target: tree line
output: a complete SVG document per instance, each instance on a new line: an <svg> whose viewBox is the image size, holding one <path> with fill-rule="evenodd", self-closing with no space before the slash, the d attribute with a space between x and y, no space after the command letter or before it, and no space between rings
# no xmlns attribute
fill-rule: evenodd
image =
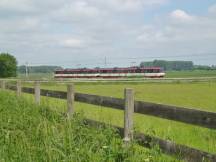
<svg viewBox="0 0 216 162"><path fill-rule="evenodd" d="M145 62L141 62L140 65L140 67L152 67L156 66L157 67L161 67L166 71L175 71L192 70L215 70L216 68L216 66L209 66L197 65L193 65L195 64L191 61L173 61L159 60L155 60L153 61Z"/></svg>
<svg viewBox="0 0 216 162"><path fill-rule="evenodd" d="M26 66L22 65L23 66L17 66L17 62L16 58L12 55L7 53L0 53L0 78L15 77L16 77L18 73L23 74L21 73L26 73ZM31 73L51 73L55 70L58 69L62 69L62 67L56 66L29 66L28 68L27 66L27 71Z"/></svg>
<svg viewBox="0 0 216 162"><path fill-rule="evenodd" d="M27 69L28 72L31 73L51 73L57 69L63 69L62 67L58 66L28 66ZM26 74L26 66L24 65L20 66L18 68L18 73L24 74L25 72Z"/></svg>

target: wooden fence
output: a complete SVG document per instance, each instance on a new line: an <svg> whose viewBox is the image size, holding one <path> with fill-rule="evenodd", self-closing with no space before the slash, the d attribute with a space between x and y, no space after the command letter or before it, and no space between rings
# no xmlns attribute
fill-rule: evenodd
<svg viewBox="0 0 216 162"><path fill-rule="evenodd" d="M197 110L180 107L158 104L140 101L134 101L134 93L133 89L126 88L125 91L124 99L109 97L86 94L79 93L75 93L74 87L73 83L67 86L67 92L50 90L40 89L40 82L35 82L35 88L23 87L21 85L21 81L17 81L17 85L11 85L2 80L1 83L1 88L16 91L18 97L22 92L36 95L35 96L35 100L36 104L40 104L40 96L43 96L67 100L67 114L72 115L74 111L74 101L90 104L112 108L122 110L124 110L124 128L114 126L119 132L124 141L128 143L133 139L137 140L139 145L150 148L158 145L163 152L171 155L175 155L188 161L196 162L200 162L204 160L212 162L216 162L216 155L183 145L177 144L174 142L147 135L141 133L133 132L133 118L132 118L134 111L135 113L144 114L176 121L199 126L211 129L216 129L216 113ZM86 121L89 125L96 126L106 125L100 122L87 119Z"/></svg>

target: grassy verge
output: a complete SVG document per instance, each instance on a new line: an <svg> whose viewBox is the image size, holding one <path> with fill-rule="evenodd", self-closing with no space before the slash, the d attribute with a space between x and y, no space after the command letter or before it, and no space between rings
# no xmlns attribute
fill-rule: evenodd
<svg viewBox="0 0 216 162"><path fill-rule="evenodd" d="M66 118L52 107L50 110L51 105L44 100L42 106L37 106L32 103L31 96L17 99L13 93L5 92L0 92L0 147L0 162L17 161L23 161L21 162L30 161L38 162L45 161L66 161L87 162L85 161L96 162L106 161L109 162L117 162L126 161L137 162L144 161L142 162L167 161L179 161L172 158L162 155L160 151L156 148L152 150L145 150L138 147L135 143L129 148L124 148L122 141L116 132L116 131L108 127L103 127L96 129L90 127L84 124L82 113L76 113L74 117L70 119Z"/></svg>

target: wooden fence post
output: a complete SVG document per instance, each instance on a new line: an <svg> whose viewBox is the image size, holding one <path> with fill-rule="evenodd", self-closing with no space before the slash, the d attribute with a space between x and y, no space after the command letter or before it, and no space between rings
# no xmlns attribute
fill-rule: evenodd
<svg viewBox="0 0 216 162"><path fill-rule="evenodd" d="M74 85L73 84L69 84L68 86L67 84L67 114L70 115L74 113L74 95L75 91L74 93L75 89L74 91Z"/></svg>
<svg viewBox="0 0 216 162"><path fill-rule="evenodd" d="M6 87L5 80L1 80L1 89L5 89Z"/></svg>
<svg viewBox="0 0 216 162"><path fill-rule="evenodd" d="M17 86L17 95L18 97L21 96L22 89L21 85L21 81L17 81L16 88Z"/></svg>
<svg viewBox="0 0 216 162"><path fill-rule="evenodd" d="M36 104L40 105L40 83L41 82L37 81L35 83L35 100Z"/></svg>
<svg viewBox="0 0 216 162"><path fill-rule="evenodd" d="M124 139L125 143L129 143L133 138L133 121L134 105L134 93L133 89L127 88L126 87L124 94L125 102L124 119Z"/></svg>

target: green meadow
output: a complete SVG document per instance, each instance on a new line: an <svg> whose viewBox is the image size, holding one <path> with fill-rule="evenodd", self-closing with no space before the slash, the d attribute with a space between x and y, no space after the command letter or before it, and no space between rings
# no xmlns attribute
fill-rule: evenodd
<svg viewBox="0 0 216 162"><path fill-rule="evenodd" d="M133 88L135 92L135 99L138 100L180 106L207 111L216 112L216 82L213 81L209 82L173 83L103 83L75 83L75 88L77 92L100 95L103 96L109 96L123 98L124 88ZM168 139L180 144L182 144L212 153L216 153L216 131L214 130L191 125L159 118L138 114L134 115L135 130L159 137L164 139ZM85 117L96 120L120 126L123 126L123 112L118 110L80 103L76 103L75 108L77 112L83 112ZM66 100L50 99L42 97L42 102L45 104L52 105L52 108L59 111L65 111L66 107ZM43 83L40 88L47 89L66 91L66 84L62 83L57 84L55 83Z"/></svg>
<svg viewBox="0 0 216 162"><path fill-rule="evenodd" d="M208 82L193 82L183 83L179 82L167 83L113 83L74 83L76 92L106 96L116 97L119 98L123 98L124 94L124 88L133 88L135 92L135 99L137 100L153 102L172 105L180 106L209 111L216 111L216 81L210 81ZM67 83L42 83L41 86L42 89L48 89L53 90L66 91L66 87ZM33 86L33 84L27 84L27 86Z"/></svg>
<svg viewBox="0 0 216 162"><path fill-rule="evenodd" d="M216 70L193 70L189 71L170 71L166 72L166 78L183 78L198 77L216 77Z"/></svg>

